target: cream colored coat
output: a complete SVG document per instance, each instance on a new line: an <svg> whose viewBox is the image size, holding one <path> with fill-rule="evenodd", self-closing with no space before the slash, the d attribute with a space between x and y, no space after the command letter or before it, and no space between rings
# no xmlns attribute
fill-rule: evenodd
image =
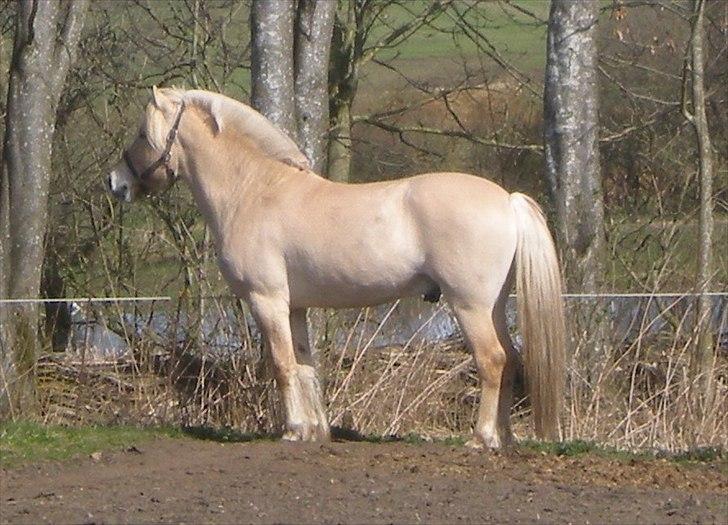
<svg viewBox="0 0 728 525"><path fill-rule="evenodd" d="M372 305L407 296L443 294L452 307L474 356L481 383L481 405L472 445L498 447L512 440L509 421L513 378L519 357L510 340L505 322L505 302L514 275L519 293L519 314L526 345L525 360L538 434L552 438L558 437L558 413L563 377L563 320L558 263L551 238L537 203L520 193L510 194L490 180L459 173L431 173L390 182L346 185L329 181L309 171L306 159L293 142L253 109L220 95L203 91L155 90L137 138L128 149L127 161L116 166L109 178L109 190L122 200L131 201L143 193L163 191L177 172L188 185L214 237L221 270L233 292L249 304L269 348L286 412L284 438L294 440L327 439L329 430L309 343L306 322L306 307L346 307ZM183 110L167 164L142 181L135 176L160 157L178 112Z"/></svg>

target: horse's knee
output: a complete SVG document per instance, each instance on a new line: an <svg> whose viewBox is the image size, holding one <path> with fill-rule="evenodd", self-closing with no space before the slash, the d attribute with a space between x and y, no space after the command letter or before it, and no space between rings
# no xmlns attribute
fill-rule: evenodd
<svg viewBox="0 0 728 525"><path fill-rule="evenodd" d="M488 353L478 364L478 369L481 379L488 384L500 384L507 372L508 367L507 360L505 353L501 351L493 351Z"/></svg>
<svg viewBox="0 0 728 525"><path fill-rule="evenodd" d="M291 381L291 376L296 373L297 360L294 352L290 334L283 325L269 327L263 331L267 353L274 372L275 378L279 385L283 387L287 386Z"/></svg>

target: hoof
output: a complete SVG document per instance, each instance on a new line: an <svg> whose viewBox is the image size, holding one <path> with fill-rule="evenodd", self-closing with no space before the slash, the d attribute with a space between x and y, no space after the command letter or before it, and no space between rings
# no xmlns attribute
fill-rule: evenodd
<svg viewBox="0 0 728 525"><path fill-rule="evenodd" d="M484 448L483 442L478 439L472 438L465 443L465 447L475 450L480 450Z"/></svg>
<svg viewBox="0 0 728 525"><path fill-rule="evenodd" d="M498 450L502 448L505 443L502 443L498 436L484 436L476 433L465 445L466 447L477 450L485 449L492 450Z"/></svg>
<svg viewBox="0 0 728 525"><path fill-rule="evenodd" d="M330 441L330 436L328 426L323 426L317 423L316 424L306 423L290 424L282 437L282 441L297 442L313 442Z"/></svg>
<svg viewBox="0 0 728 525"><path fill-rule="evenodd" d="M287 389L283 390L283 400L286 412L286 421L283 441L301 441L305 442L326 441L330 440L330 432L327 417L321 401L321 390L313 367L305 365L298 365L295 373L292 377Z"/></svg>

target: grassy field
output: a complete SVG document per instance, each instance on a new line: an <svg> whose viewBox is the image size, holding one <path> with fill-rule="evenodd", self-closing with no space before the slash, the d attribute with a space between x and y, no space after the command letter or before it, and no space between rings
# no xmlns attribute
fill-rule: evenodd
<svg viewBox="0 0 728 525"><path fill-rule="evenodd" d="M533 18L513 8L496 3L480 3L471 8L464 2L456 7L472 35L480 34L488 40L477 45L459 25L456 15L450 13L439 16L407 40L395 50L387 50L381 54L383 59L397 57L402 61L422 59L455 58L459 56L474 57L479 53L479 45L493 47L499 54L519 68L528 69L542 66L545 60L545 46L546 26ZM419 0L394 6L388 10L383 18L383 24L373 31L371 41L375 42L404 23L414 15L421 13L430 2ZM513 4L528 10L544 21L548 16L549 3L539 0L520 0Z"/></svg>
<svg viewBox="0 0 728 525"><path fill-rule="evenodd" d="M672 292L692 290L695 285L694 278L697 270L698 238L698 225L696 221L684 223L673 223L669 221L657 221L650 223L641 218L624 218L607 227L611 253L606 268L606 281L609 289L624 291L646 291L638 286L635 281L637 276L647 289L655 289ZM713 263L714 272L713 281L713 289L717 291L728 289L728 254L725 249L728 244L728 217L719 213L715 218L713 249L714 256Z"/></svg>

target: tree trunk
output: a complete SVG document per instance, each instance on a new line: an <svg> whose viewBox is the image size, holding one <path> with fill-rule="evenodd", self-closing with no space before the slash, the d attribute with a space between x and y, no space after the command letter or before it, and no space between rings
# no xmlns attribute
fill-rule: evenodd
<svg viewBox="0 0 728 525"><path fill-rule="evenodd" d="M596 64L597 59L595 39L600 4L599 0L552 0L548 27L544 111L544 124L546 168L549 185L556 210L559 238L563 254L567 285L571 290L590 293L598 291L601 284L605 249L603 196L601 182L598 142L598 100Z"/></svg>
<svg viewBox="0 0 728 525"><path fill-rule="evenodd" d="M48 196L51 171L51 156L56 110L69 68L73 60L87 7L87 0L75 0L68 2L25 0L18 3L14 45L10 69L0 185L0 298L33 298L39 296L47 221ZM36 357L38 325L38 307L24 304L0 306L0 420L27 415L35 406L33 371Z"/></svg>
<svg viewBox="0 0 728 525"><path fill-rule="evenodd" d="M331 180L339 182L349 182L350 177L352 154L351 121L351 108L350 101L340 100L332 104L331 127L331 135L329 144L327 177Z"/></svg>
<svg viewBox="0 0 728 525"><path fill-rule="evenodd" d="M365 37L361 29L363 12L354 5L349 5L345 11L340 11L335 18L333 30L329 80L329 95L331 130L328 159L328 178L340 182L349 182L352 153L351 126L351 111L358 84L359 63L361 59Z"/></svg>
<svg viewBox="0 0 728 525"><path fill-rule="evenodd" d="M251 67L252 83L251 104L255 108L295 140L297 138L295 113L293 56L294 14L295 6L293 0L254 0L251 10Z"/></svg>
<svg viewBox="0 0 728 525"><path fill-rule="evenodd" d="M321 173L326 165L326 143L328 132L328 68L332 28L336 2L324 0L254 0L251 12L252 52L252 105L295 140L308 159L314 171Z"/></svg>
<svg viewBox="0 0 728 525"><path fill-rule="evenodd" d="M63 244L57 237L57 232L48 231L45 244L45 254L40 287L40 296L56 298L65 297L66 288L64 279L61 274L61 267L62 261L58 253ZM44 322L45 341L50 342L53 351L65 351L69 343L72 321L69 309L69 303L61 302L45 303Z"/></svg>
<svg viewBox="0 0 728 525"><path fill-rule="evenodd" d="M388 7L398 5L397 0L384 0L379 2L359 1L341 2L334 20L331 49L331 63L329 73L329 98L331 121L331 136L329 142L328 177L333 180L347 183L350 179L352 152L352 108L358 87L359 73L364 64L374 59L379 50L396 47L405 41L419 29L440 15L453 2L449 0L422 3L419 7L419 13L394 25L388 20L382 24L373 23L380 17L386 17L384 12ZM384 35L379 34L374 42L369 42L374 27L389 29Z"/></svg>
<svg viewBox="0 0 728 525"><path fill-rule="evenodd" d="M697 287L699 295L697 303L696 319L698 335L694 352L692 369L700 384L700 393L708 397L711 391L714 347L710 324L711 316L711 301L709 296L712 274L712 245L714 224L713 215L713 165L711 141L706 112L706 99L704 81L704 0L693 0L693 17L690 44L690 55L693 115L685 113L695 130L698 153L700 190L699 237Z"/></svg>
<svg viewBox="0 0 728 525"><path fill-rule="evenodd" d="M328 85L329 59L336 1L299 0L298 6L296 32L295 81L295 101L298 130L298 144L310 161L313 169L316 173L323 174L326 164L326 147L328 138L329 118Z"/></svg>

